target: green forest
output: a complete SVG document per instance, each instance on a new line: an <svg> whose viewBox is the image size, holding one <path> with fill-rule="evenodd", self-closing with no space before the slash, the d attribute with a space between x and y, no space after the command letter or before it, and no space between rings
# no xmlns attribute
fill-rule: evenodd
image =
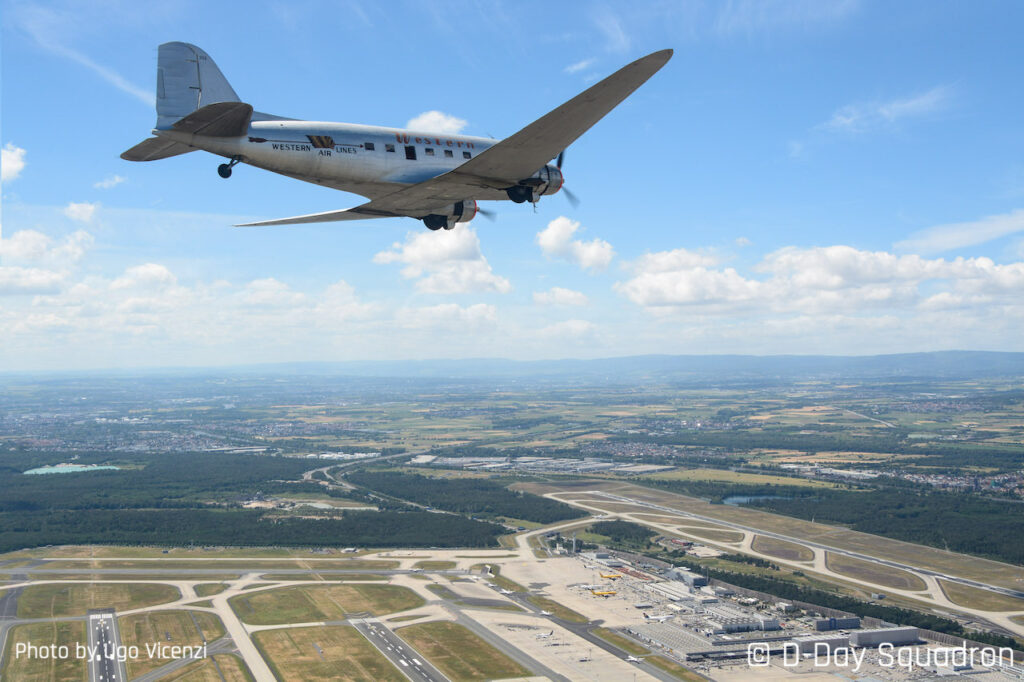
<svg viewBox="0 0 1024 682"><path fill-rule="evenodd" d="M311 466L305 459L218 453L176 453L115 456L81 453L75 463L112 463L124 469L65 474L25 475L24 470L64 460L49 453L5 453L0 470L0 551L55 544L109 544L293 546L389 546L489 547L497 544L496 536L506 531L500 526L453 515L430 514L401 504L381 504L382 512L346 512L337 519L286 518L271 512L240 509L239 503L259 493L266 495L305 493L333 496L345 494L314 483L297 480Z"/></svg>
<svg viewBox="0 0 1024 682"><path fill-rule="evenodd" d="M438 479L416 474L386 471L358 471L347 475L346 479L354 484L391 496L428 507L486 518L506 517L545 524L587 516L586 512L549 499L526 493L512 491L495 481L471 478L459 479Z"/></svg>
<svg viewBox="0 0 1024 682"><path fill-rule="evenodd" d="M497 536L505 532L503 527L454 515L442 515L425 512L347 512L339 519L267 518L259 511L239 510L180 509L159 510L127 509L32 512L0 512L0 552L52 544L104 544L182 546L195 545L244 546L423 547L466 547L481 548L497 546Z"/></svg>

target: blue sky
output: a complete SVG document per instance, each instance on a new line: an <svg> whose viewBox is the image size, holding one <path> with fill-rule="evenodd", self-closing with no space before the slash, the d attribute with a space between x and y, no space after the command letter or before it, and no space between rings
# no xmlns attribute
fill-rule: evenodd
<svg viewBox="0 0 1024 682"><path fill-rule="evenodd" d="M1020 3L806 1L585 3L359 2L2 2L3 243L0 253L0 369L69 369L233 364L255 362L461 357L560 358L658 353L857 354L957 349L1024 350L1024 50L1019 34L1024 8ZM658 49L674 47L676 56L660 73L571 147L566 162L567 183L584 202L575 209L561 196L546 197L537 208L501 203L495 223L479 218L449 233L431 233L411 219L241 230L232 223L350 207L362 199L243 166L227 182L216 175L217 158L199 152L155 163L131 164L117 155L146 137L156 118L152 107L157 45L172 39L195 43L210 53L241 97L262 111L300 118L402 126L422 116L449 131L505 137L631 60Z"/></svg>

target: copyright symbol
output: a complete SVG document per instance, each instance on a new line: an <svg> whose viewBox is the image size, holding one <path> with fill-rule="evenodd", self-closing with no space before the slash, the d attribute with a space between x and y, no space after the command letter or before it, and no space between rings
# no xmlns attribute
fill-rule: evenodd
<svg viewBox="0 0 1024 682"><path fill-rule="evenodd" d="M747 656L748 666L753 667L766 667L770 665L770 653L768 643L750 643L747 649Z"/></svg>

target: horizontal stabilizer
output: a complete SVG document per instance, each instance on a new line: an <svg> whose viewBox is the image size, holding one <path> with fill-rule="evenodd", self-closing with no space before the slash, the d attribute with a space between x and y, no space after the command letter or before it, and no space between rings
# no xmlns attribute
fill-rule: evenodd
<svg viewBox="0 0 1024 682"><path fill-rule="evenodd" d="M291 217L236 225L237 227L285 225L348 221L392 217L399 217L401 214L369 208L370 203L352 208Z"/></svg>
<svg viewBox="0 0 1024 682"><path fill-rule="evenodd" d="M130 161L155 161L195 151L195 148L182 143L156 137L152 137L145 140L120 155L122 159Z"/></svg>
<svg viewBox="0 0 1024 682"><path fill-rule="evenodd" d="M240 102L220 102L205 106L189 114L173 124L173 130L213 137L238 137L247 134L249 126L253 113L253 106Z"/></svg>

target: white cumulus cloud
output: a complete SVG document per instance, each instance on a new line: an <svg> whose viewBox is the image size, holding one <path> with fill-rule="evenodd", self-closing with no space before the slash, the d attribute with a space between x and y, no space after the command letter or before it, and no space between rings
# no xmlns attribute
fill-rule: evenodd
<svg viewBox="0 0 1024 682"><path fill-rule="evenodd" d="M25 166L25 160L26 150L16 146L12 143L8 142L0 151L0 182L8 182L17 178L21 173Z"/></svg>
<svg viewBox="0 0 1024 682"><path fill-rule="evenodd" d="M99 204L95 203L83 202L79 203L71 202L64 208L64 215L73 221L88 223L92 221Z"/></svg>
<svg viewBox="0 0 1024 682"><path fill-rule="evenodd" d="M480 249L480 243L476 233L469 225L459 224L453 229L431 232L422 231L408 233L405 243L394 243L390 249L375 254L373 261L379 264L401 263L405 265L401 272L403 277L416 280L416 287L420 292L442 294L483 292L492 291L506 294L512 288L509 280L494 273Z"/></svg>
<svg viewBox="0 0 1024 682"><path fill-rule="evenodd" d="M411 130L441 134L459 134L467 124L466 120L435 110L431 110L422 113L408 121L407 128Z"/></svg>
<svg viewBox="0 0 1024 682"><path fill-rule="evenodd" d="M94 188L101 189L110 189L126 181L125 177L115 174L93 184Z"/></svg>
<svg viewBox="0 0 1024 682"><path fill-rule="evenodd" d="M533 293L533 301L539 305L563 305L582 306L587 305L589 301L587 296L581 292L556 286L547 291Z"/></svg>
<svg viewBox="0 0 1024 682"><path fill-rule="evenodd" d="M882 251L867 251L844 245L807 248L787 247L766 255L753 271L760 276L746 275L733 268L717 268L696 260L679 257L677 252L652 253L631 264L632 279L616 283L614 288L633 302L654 312L667 312L684 308L699 309L709 313L731 313L742 309L773 313L799 312L804 314L855 313L876 310L910 311L918 307L935 309L968 300L977 303L983 300L1017 306L1012 293L1024 286L1024 263L997 264L988 258L927 259L917 255L899 255Z"/></svg>
<svg viewBox="0 0 1024 682"><path fill-rule="evenodd" d="M496 306L480 303L464 307L454 303L444 303L439 305L423 307L409 307L400 309L396 316L399 323L406 327L413 328L426 328L445 327L449 328L454 332L491 324L495 322L497 318Z"/></svg>
<svg viewBox="0 0 1024 682"><path fill-rule="evenodd" d="M547 227L536 235L536 240L542 251L548 258L560 258L588 270L604 270L614 257L614 250L608 242L598 238L586 242L572 238L580 228L580 223L563 216L560 216L549 223Z"/></svg>

